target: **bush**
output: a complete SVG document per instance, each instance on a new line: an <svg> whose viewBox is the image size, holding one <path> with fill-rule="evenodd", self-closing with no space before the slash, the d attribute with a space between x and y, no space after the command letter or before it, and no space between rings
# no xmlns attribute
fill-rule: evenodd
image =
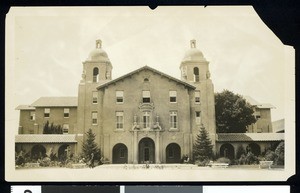
<svg viewBox="0 0 300 193"><path fill-rule="evenodd" d="M238 163L239 165L243 165L246 164L246 158L245 154L241 154L240 159L239 157Z"/></svg>
<svg viewBox="0 0 300 193"><path fill-rule="evenodd" d="M284 158L285 160L284 151L284 142L281 142L277 147L275 151L276 156L277 154L277 160L276 158L275 164L280 165L284 165Z"/></svg>
<svg viewBox="0 0 300 193"><path fill-rule="evenodd" d="M257 164L258 163L258 159L252 152L248 152L248 153L245 158L245 164L249 165L253 164Z"/></svg>
<svg viewBox="0 0 300 193"><path fill-rule="evenodd" d="M200 166L208 166L210 162L210 160L209 159L205 159L201 161L200 160L196 160L195 163L195 165Z"/></svg>
<svg viewBox="0 0 300 193"><path fill-rule="evenodd" d="M239 145L237 149L237 156L238 160L243 154L245 157L246 152L243 146L241 145Z"/></svg>
<svg viewBox="0 0 300 193"><path fill-rule="evenodd" d="M268 150L265 155L265 160L267 161L271 161L275 162L276 158L277 160L277 155L275 154L276 153L270 150Z"/></svg>
<svg viewBox="0 0 300 193"><path fill-rule="evenodd" d="M48 157L43 158L39 163L40 163L40 166L45 167L46 167L50 166L51 162L51 159Z"/></svg>

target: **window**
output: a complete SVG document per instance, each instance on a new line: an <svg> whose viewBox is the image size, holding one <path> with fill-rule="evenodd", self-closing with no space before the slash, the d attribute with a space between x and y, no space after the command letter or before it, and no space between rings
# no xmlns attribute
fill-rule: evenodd
<svg viewBox="0 0 300 193"><path fill-rule="evenodd" d="M143 103L150 103L150 91L144 91L142 92L143 98Z"/></svg>
<svg viewBox="0 0 300 193"><path fill-rule="evenodd" d="M193 71L194 73L194 82L199 82L199 68L198 67L194 67Z"/></svg>
<svg viewBox="0 0 300 193"><path fill-rule="evenodd" d="M124 113L120 111L118 112L116 112L116 128L119 129L123 129L124 121L124 114L123 116Z"/></svg>
<svg viewBox="0 0 300 193"><path fill-rule="evenodd" d="M50 116L50 108L45 108L44 112L44 116L45 118L49 118Z"/></svg>
<svg viewBox="0 0 300 193"><path fill-rule="evenodd" d="M177 99L176 100L177 96L177 91L169 91L170 101L172 103L176 103Z"/></svg>
<svg viewBox="0 0 300 193"><path fill-rule="evenodd" d="M150 128L150 113L148 112L144 112L143 117L142 121L143 119L143 128L146 128L144 129L149 128Z"/></svg>
<svg viewBox="0 0 300 193"><path fill-rule="evenodd" d="M93 70L93 82L98 82L99 80L99 70L96 66Z"/></svg>
<svg viewBox="0 0 300 193"><path fill-rule="evenodd" d="M69 118L69 110L71 109L67 108L64 108L64 118Z"/></svg>
<svg viewBox="0 0 300 193"><path fill-rule="evenodd" d="M123 103L124 101L124 95L123 97L124 93L123 91L116 91L116 103L119 104Z"/></svg>
<svg viewBox="0 0 300 193"><path fill-rule="evenodd" d="M68 134L69 132L69 124L63 124L63 134Z"/></svg>
<svg viewBox="0 0 300 193"><path fill-rule="evenodd" d="M35 113L36 112L32 111L30 113L30 120L34 121L35 119Z"/></svg>
<svg viewBox="0 0 300 193"><path fill-rule="evenodd" d="M201 115L200 111L197 111L195 112L196 116L195 114L196 118L196 123L198 126L201 122L201 118L200 113Z"/></svg>
<svg viewBox="0 0 300 193"><path fill-rule="evenodd" d="M97 124L97 117L98 115L96 111L92 112L92 124L95 125Z"/></svg>
<svg viewBox="0 0 300 193"><path fill-rule="evenodd" d="M256 119L260 119L262 117L260 115L256 115Z"/></svg>
<svg viewBox="0 0 300 193"><path fill-rule="evenodd" d="M195 102L196 104L200 104L200 91L195 91Z"/></svg>
<svg viewBox="0 0 300 193"><path fill-rule="evenodd" d="M170 114L170 127L173 128L177 128L177 111L171 111Z"/></svg>
<svg viewBox="0 0 300 193"><path fill-rule="evenodd" d="M98 102L98 95L97 91L93 91L92 94L92 102L93 104L97 104Z"/></svg>

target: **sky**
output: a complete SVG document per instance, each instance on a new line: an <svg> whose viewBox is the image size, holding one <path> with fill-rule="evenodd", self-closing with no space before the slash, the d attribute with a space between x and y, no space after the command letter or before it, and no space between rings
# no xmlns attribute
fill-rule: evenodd
<svg viewBox="0 0 300 193"><path fill-rule="evenodd" d="M293 49L285 47L268 27L264 24L251 6L239 7L207 7L198 6L194 7L157 7L154 11L147 7L76 7L12 8L7 16L6 41L6 124L17 132L19 117L19 113L15 108L22 104L31 104L41 96L77 96L78 88L83 68L82 64L94 48L96 39L102 39L102 48L106 51L113 66L112 75L113 79L146 65L180 79L180 72L179 67L185 53L190 47L190 40L194 38L197 42L197 48L203 52L204 56L208 61L212 80L214 84L215 92L220 92L226 89L242 95L247 95L262 103L270 103L277 108L272 110L272 121L287 117L287 105L286 100L294 100L290 94L294 88L289 76L295 75L289 70L293 68ZM287 60L292 66L287 69Z"/></svg>

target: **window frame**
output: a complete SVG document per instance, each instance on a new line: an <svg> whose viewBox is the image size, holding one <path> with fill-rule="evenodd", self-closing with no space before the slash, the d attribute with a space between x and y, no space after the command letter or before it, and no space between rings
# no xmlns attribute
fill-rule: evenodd
<svg viewBox="0 0 300 193"><path fill-rule="evenodd" d="M50 108L45 108L44 111L44 118L50 118L50 114L51 112ZM46 117L46 115L47 115L47 116Z"/></svg>
<svg viewBox="0 0 300 193"><path fill-rule="evenodd" d="M123 104L124 102L124 91L120 90L117 90L116 93L116 104ZM117 101L120 99L121 99L121 101Z"/></svg>
<svg viewBox="0 0 300 193"><path fill-rule="evenodd" d="M64 118L69 118L70 116L70 108L64 108ZM66 117L66 115L67 115L67 116Z"/></svg>
<svg viewBox="0 0 300 193"><path fill-rule="evenodd" d="M145 103L150 103L151 101L151 94L150 90L143 90L142 93L142 102Z"/></svg>
<svg viewBox="0 0 300 193"><path fill-rule="evenodd" d="M195 111L195 119L196 125L200 125L201 123L201 111ZM197 115L198 113L199 115L200 116Z"/></svg>
<svg viewBox="0 0 300 193"><path fill-rule="evenodd" d="M196 90L194 93L194 98L195 104L200 104L200 97L201 99L200 94L200 90Z"/></svg>
<svg viewBox="0 0 300 193"><path fill-rule="evenodd" d="M91 113L92 117L92 125L98 125L98 112L96 111L92 111L92 115ZM95 122L93 121L96 120ZM95 118L94 116L95 114Z"/></svg>
<svg viewBox="0 0 300 193"><path fill-rule="evenodd" d="M146 111L144 113L143 111L142 120L142 128L145 129L150 129L150 112Z"/></svg>
<svg viewBox="0 0 300 193"><path fill-rule="evenodd" d="M177 91L175 90L170 90L169 93L169 102L172 103L177 103Z"/></svg>
<svg viewBox="0 0 300 193"><path fill-rule="evenodd" d="M30 121L35 121L35 115L36 115L35 111L30 111Z"/></svg>
<svg viewBox="0 0 300 193"><path fill-rule="evenodd" d="M173 129L178 129L178 112L176 111L170 111L170 128Z"/></svg>
<svg viewBox="0 0 300 193"><path fill-rule="evenodd" d="M63 129L62 127L63 134L69 134L69 124L65 123L64 125L63 123ZM66 131L68 132L65 132Z"/></svg>
<svg viewBox="0 0 300 193"><path fill-rule="evenodd" d="M116 129L119 130L123 130L124 128L124 112L122 111L116 111L115 115L116 117Z"/></svg>
<svg viewBox="0 0 300 193"><path fill-rule="evenodd" d="M98 92L96 91L92 91L92 104L98 104Z"/></svg>

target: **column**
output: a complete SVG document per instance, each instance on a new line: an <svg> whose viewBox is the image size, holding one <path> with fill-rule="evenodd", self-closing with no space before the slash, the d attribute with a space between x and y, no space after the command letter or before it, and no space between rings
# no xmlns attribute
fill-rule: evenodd
<svg viewBox="0 0 300 193"><path fill-rule="evenodd" d="M160 164L160 137L159 139L160 132L158 131L156 131L156 135L155 146L155 162L156 164Z"/></svg>
<svg viewBox="0 0 300 193"><path fill-rule="evenodd" d="M138 145L137 132L136 130L132 131L134 132L133 139L133 164L138 164Z"/></svg>

